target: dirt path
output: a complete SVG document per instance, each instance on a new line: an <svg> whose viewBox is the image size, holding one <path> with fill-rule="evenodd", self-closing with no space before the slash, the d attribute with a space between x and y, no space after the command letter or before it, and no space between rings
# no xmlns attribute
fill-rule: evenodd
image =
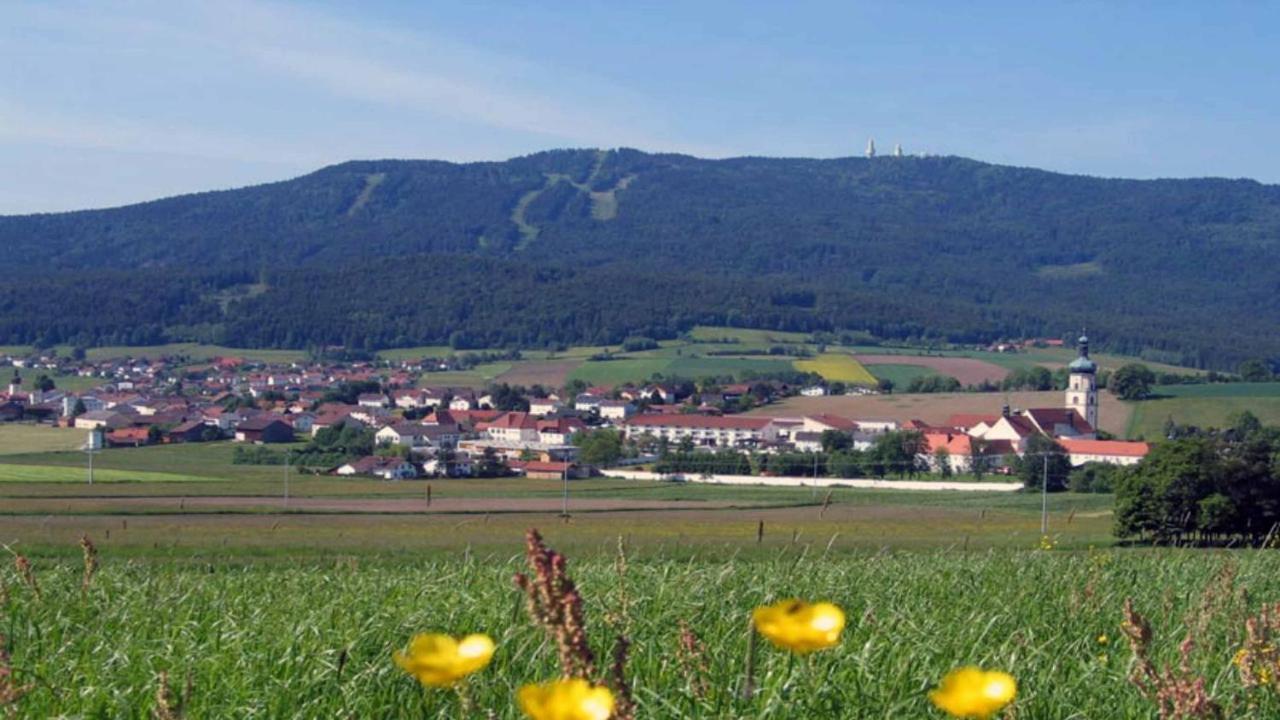
<svg viewBox="0 0 1280 720"><path fill-rule="evenodd" d="M283 498L252 496L192 497L100 498L6 498L5 511L12 513L88 514L149 513L232 513L277 511L285 507ZM291 512L372 514L385 513L544 513L561 511L563 501L557 497L539 498L435 498L429 506L425 499L393 498L291 498L287 506ZM576 498L570 491L570 509L577 512L714 510L774 506L778 503L753 503L749 501L715 501Z"/></svg>

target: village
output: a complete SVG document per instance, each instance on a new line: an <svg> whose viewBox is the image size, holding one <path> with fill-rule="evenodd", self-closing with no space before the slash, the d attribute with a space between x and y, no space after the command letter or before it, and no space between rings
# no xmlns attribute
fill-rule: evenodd
<svg viewBox="0 0 1280 720"><path fill-rule="evenodd" d="M1149 444L1099 437L1097 366L1089 357L1088 340L1081 337L1061 406L1032 408L997 407L991 414L954 414L943 424L819 413L790 417L740 413L743 407L762 407L793 394L816 395L829 391L823 386L796 387L776 380L724 384L681 382L555 388L494 385L485 389L424 385L424 361L380 362L254 362L227 356L194 366L170 358L86 362L45 356L0 358L13 372L5 393L0 394L0 421L45 424L84 430L86 450L227 440L244 446L235 457L245 464L297 463L299 471L390 479L510 475L568 479L596 475L612 466L645 466L677 453L684 463L666 466L670 474L682 476L701 466L715 467L717 454L746 453L762 457L807 454L816 459L811 473L849 476L816 461L817 456L841 450L868 451L887 441L906 446L906 456L869 470L877 475L931 473L948 476L1002 474L1039 439L1052 440L1074 465L1133 465L1148 453ZM61 391L49 377L73 374L96 384L81 392ZM760 475L778 474L782 463L756 469ZM270 445L293 448L289 453L271 451ZM590 442L604 433L611 442Z"/></svg>

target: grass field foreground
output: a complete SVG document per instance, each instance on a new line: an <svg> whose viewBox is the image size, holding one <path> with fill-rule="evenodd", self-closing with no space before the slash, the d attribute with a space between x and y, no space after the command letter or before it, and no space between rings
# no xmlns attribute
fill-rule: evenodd
<svg viewBox="0 0 1280 720"><path fill-rule="evenodd" d="M570 560L569 569L586 598L587 630L598 657L604 658L615 634L626 633L633 641L629 673L641 717L940 718L926 694L949 669L970 664L1007 670L1018 678L1017 718L1154 718L1152 707L1126 679L1130 656L1118 630L1126 597L1154 623L1156 663L1172 664L1187 627L1197 640L1192 665L1218 700L1228 704L1243 696L1231 659L1240 641L1241 619L1255 604L1280 599L1280 555L1263 552L1120 551L1065 553L1055 551L888 553L837 556L793 547L769 559L630 560ZM393 665L390 654L417 632L488 633L498 642L494 662L468 683L472 701L502 718L518 718L512 697L519 685L558 676L555 646L524 618L523 600L511 583L522 545L517 533L504 553L437 561L335 558L323 563L124 562L108 555L85 593L78 561L36 560L39 598L6 566L11 597L3 618L18 682L34 684L19 706L21 717L140 717L154 707L158 673L168 672L176 693L191 678L189 717L460 717L457 695L423 688ZM763 643L756 656L757 696L747 701L740 696L750 611L754 606L790 597L830 600L844 608L850 621L838 646L798 660ZM1231 718L1253 720L1276 717L1275 695L1256 695L1254 705L1232 704ZM680 661L681 623L697 635L699 651L693 661Z"/></svg>

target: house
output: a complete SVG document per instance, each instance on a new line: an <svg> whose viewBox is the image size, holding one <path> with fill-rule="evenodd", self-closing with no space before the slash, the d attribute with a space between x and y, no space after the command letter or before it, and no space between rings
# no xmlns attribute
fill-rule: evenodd
<svg viewBox="0 0 1280 720"><path fill-rule="evenodd" d="M790 437L790 441L796 451L810 453L823 452L822 433L803 431L793 433Z"/></svg>
<svg viewBox="0 0 1280 720"><path fill-rule="evenodd" d="M1096 439L1095 429L1075 409L1059 408L1037 408L1026 410L1020 414L1027 419L1042 433L1053 438Z"/></svg>
<svg viewBox="0 0 1280 720"><path fill-rule="evenodd" d="M11 422L22 419L25 411L24 405L12 400L8 400L0 403L0 421Z"/></svg>
<svg viewBox="0 0 1280 720"><path fill-rule="evenodd" d="M149 443L150 427L126 427L112 430L105 435L106 444L113 447L140 447Z"/></svg>
<svg viewBox="0 0 1280 720"><path fill-rule="evenodd" d="M286 421L290 423L296 432L300 433L309 434L312 430L316 417L312 412L303 411L301 412L294 412L285 416Z"/></svg>
<svg viewBox="0 0 1280 720"><path fill-rule="evenodd" d="M654 404L670 404L675 403L679 399L676 388L672 386L661 384L653 384L645 387L638 392L637 399L642 399Z"/></svg>
<svg viewBox="0 0 1280 720"><path fill-rule="evenodd" d="M1017 454L1025 452L1029 438L1040 433L1039 429L1029 420L1021 416L1011 413L1006 407L1006 412L990 425L983 423L969 430L967 434L973 437L979 438L989 442L998 441L1008 442Z"/></svg>
<svg viewBox="0 0 1280 720"><path fill-rule="evenodd" d="M538 440L542 445L553 446L571 444L572 436L587 429L586 425L579 418L557 418L537 420L537 428Z"/></svg>
<svg viewBox="0 0 1280 720"><path fill-rule="evenodd" d="M448 409L465 411L482 409L480 403L473 393L464 391L455 394L448 404Z"/></svg>
<svg viewBox="0 0 1280 720"><path fill-rule="evenodd" d="M314 437L321 429L332 427L340 428L351 426L362 429L367 425L362 421L352 417L352 413L358 407L340 404L327 404L320 407L312 423L310 434Z"/></svg>
<svg viewBox="0 0 1280 720"><path fill-rule="evenodd" d="M564 405L558 399L548 398L535 398L530 401L529 414L537 416L544 416L553 414L563 409Z"/></svg>
<svg viewBox="0 0 1280 720"><path fill-rule="evenodd" d="M574 401L574 409L579 412L585 413L594 411L598 411L600 402L607 400L606 396L587 393L582 393L577 396Z"/></svg>
<svg viewBox="0 0 1280 720"><path fill-rule="evenodd" d="M800 389L800 395L807 397L821 397L827 395L827 389L820 385L813 385Z"/></svg>
<svg viewBox="0 0 1280 720"><path fill-rule="evenodd" d="M609 400L605 399L598 402L596 409L601 419L617 422L622 422L635 413L636 408L632 403L622 400Z"/></svg>
<svg viewBox="0 0 1280 720"><path fill-rule="evenodd" d="M391 405L391 400L385 393L364 393L357 396L357 406L368 408L384 408Z"/></svg>
<svg viewBox="0 0 1280 720"><path fill-rule="evenodd" d="M766 440L766 431L772 420L768 418L733 416L723 417L699 415L671 415L645 414L632 417L624 423L628 435L650 434L657 438L677 443L687 438L697 445L721 447L733 447L757 445Z"/></svg>
<svg viewBox="0 0 1280 720"><path fill-rule="evenodd" d="M167 442L174 443L197 442L204 441L207 432L215 429L211 426L205 424L201 419L185 421L171 429L166 434Z"/></svg>
<svg viewBox="0 0 1280 720"><path fill-rule="evenodd" d="M513 470L523 473L525 477L532 479L575 479L589 476L589 469L572 462L542 461L513 461L509 464Z"/></svg>
<svg viewBox="0 0 1280 720"><path fill-rule="evenodd" d="M418 476L416 467L411 463L401 458L395 457L367 456L340 466L334 473L342 476L365 475L380 477L389 480L411 479Z"/></svg>
<svg viewBox="0 0 1280 720"><path fill-rule="evenodd" d="M1149 443L1142 442L1112 441L1089 439L1080 439L1062 438L1058 442L1068 453L1070 462L1074 467L1091 462L1106 463L1116 465L1133 465L1139 463L1150 451Z"/></svg>
<svg viewBox="0 0 1280 720"><path fill-rule="evenodd" d="M490 439L501 442L513 444L528 443L535 443L539 441L539 432L537 419L527 412L506 412L491 422L478 425L477 429L485 433Z"/></svg>
<svg viewBox="0 0 1280 720"><path fill-rule="evenodd" d="M369 426L378 427L382 427L392 422L394 417L391 411L383 407L357 406L350 411L349 416Z"/></svg>
<svg viewBox="0 0 1280 720"><path fill-rule="evenodd" d="M256 443L260 444L290 442L294 441L294 428L280 418L269 414L263 414L240 422L235 429L235 440L239 442Z"/></svg>
<svg viewBox="0 0 1280 720"><path fill-rule="evenodd" d="M102 428L108 430L118 429L132 426L134 421L133 416L124 412L115 410L99 410L84 413L75 419L75 427L79 429L87 429Z"/></svg>
<svg viewBox="0 0 1280 720"><path fill-rule="evenodd" d="M933 472L943 472L944 468L940 466L938 453L943 450L947 456L947 467L945 471L952 473L965 473L972 469L973 442L974 438L963 432L928 432L923 435L925 443L924 453L917 458Z"/></svg>
<svg viewBox="0 0 1280 720"><path fill-rule="evenodd" d="M457 445L460 435L455 425L425 425L417 423L399 423L380 429L374 437L379 444L401 445L413 448L432 448L451 447Z"/></svg>

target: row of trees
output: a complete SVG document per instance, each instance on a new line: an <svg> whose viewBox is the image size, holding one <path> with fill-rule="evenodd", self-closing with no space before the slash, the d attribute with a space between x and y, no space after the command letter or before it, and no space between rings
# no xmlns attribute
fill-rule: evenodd
<svg viewBox="0 0 1280 720"><path fill-rule="evenodd" d="M1116 480L1116 535L1162 543L1216 543L1232 541L1257 545L1276 536L1280 520L1280 427L1263 428L1256 418L1241 417L1225 432L1199 432L1158 444L1142 463L1118 473Z"/></svg>

